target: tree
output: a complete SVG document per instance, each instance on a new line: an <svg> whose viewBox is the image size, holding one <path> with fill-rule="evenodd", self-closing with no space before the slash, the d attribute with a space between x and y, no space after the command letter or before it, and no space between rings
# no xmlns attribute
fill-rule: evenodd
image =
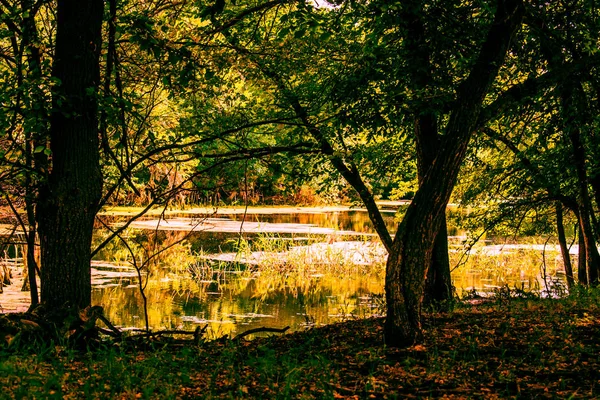
<svg viewBox="0 0 600 400"><path fill-rule="evenodd" d="M593 183L596 169L597 126L593 117L596 92L593 88L596 78L594 72L598 62L598 49L590 45L590 38L595 37L599 22L590 5L580 8L567 3L549 5L545 4L527 8L525 19L526 28L520 35L520 46L512 53L510 72L500 78L504 81L519 80L523 83L513 87L508 93L521 86L521 92L516 91L511 105L484 127L482 139L472 150L472 176L463 176L469 187L465 192L464 201L476 193L484 204L496 203L498 213L496 220L550 207L555 210L556 230L563 257L569 285L573 283L573 274L567 247L563 223L563 209L577 217L579 227L580 251L578 276L580 284L588 284L588 271L593 285L598 268L596 244L598 228L593 201L596 193Z"/></svg>
<svg viewBox="0 0 600 400"><path fill-rule="evenodd" d="M591 130L590 122L592 118L588 109L585 90L579 81L568 79L561 83L558 89L562 122L562 129L570 145L577 178L577 207L579 224L585 246L587 273L587 283L591 285L597 285L600 271L600 259L593 230L592 221L594 214L589 186L590 182L587 164L587 153L585 143L585 137L592 138L591 134L584 135L586 131ZM542 19L535 16L530 18L528 22L538 33L541 44L541 50L547 60L551 70L563 68L566 61L561 42L553 41L553 33L549 32ZM570 56L576 59L581 58L580 51L571 44L566 46L570 51ZM567 16L571 10L567 9Z"/></svg>
<svg viewBox="0 0 600 400"><path fill-rule="evenodd" d="M411 43L410 34L418 36L427 22L429 29L427 40L434 41L436 17L425 19L425 3L395 4L374 2L346 4L327 21L348 35L355 26L358 33L349 44L367 56L362 57L336 46L336 38L322 19L325 13L301 6L280 19L284 22L274 40L270 39L274 24L260 30L261 25L248 24L249 37L243 42L240 36L244 26L236 26L237 37L217 24L216 30L223 33L227 44L251 66L244 71L279 96L274 102L280 110L296 120L338 171L357 191L369 212L376 229L389 252L386 292L388 311L386 326L386 342L394 347L411 344L420 339L420 312L426 277L431 263L435 240L441 228L445 209L449 199L472 133L478 126L478 119L483 103L501 67L511 40L521 21L523 8L519 1L498 1L493 18L477 18L477 25L490 30L483 41L475 33L465 41L467 62L458 66L450 64L439 75L450 74L441 87L446 100L441 107L429 107L429 88L439 87L423 83L434 73L426 71L441 63L453 49L454 38L432 50L431 54L419 54L425 39ZM417 137L417 147L421 157L419 170L420 180L419 189L400 226L392 244L388 231L378 223L378 210L372 194L362 176L358 156L363 132L356 128L357 115L367 115L392 130L401 125L388 122L396 116L389 111L403 100L409 105L405 108L397 107L396 114L409 109L413 116L411 123ZM371 62L377 65L379 56L383 60L377 68L367 70L377 74L386 63L388 70L380 75L383 81L394 81L396 97L378 95L391 87L352 72L352 67L361 68ZM414 72L406 74L406 68L391 74L395 59L379 53L392 45L405 57L416 54L420 57ZM372 31L364 32L364 15L403 21L399 26L382 24ZM330 96L332 87L349 75L352 79L346 79L348 91ZM360 94L351 98L352 86L371 89L368 101ZM366 38L387 41L386 46L370 46ZM355 106L361 101L378 105L364 111ZM339 23L347 11L350 15L345 26ZM437 124L444 122L443 134L438 136ZM409 87L411 98L399 95ZM360 11L354 15L347 10L354 6ZM377 135L372 131L365 134L368 140ZM328 98L335 97L345 98L338 103ZM328 63L323 63L324 55L329 53ZM363 121L358 123L363 129L369 125ZM386 37L385 31L399 34ZM453 27L458 37L461 28Z"/></svg>
<svg viewBox="0 0 600 400"><path fill-rule="evenodd" d="M443 213L449 200L472 134L477 125L477 121L485 97L488 93L502 65L513 36L520 26L523 14L522 2L509 0L499 0L496 5L494 18L468 75L458 86L456 98L451 106L448 120L440 147L399 227L394 240L393 248L387 263L386 286L387 314L385 328L385 342L392 346L406 346L421 340L421 303L423 296L425 278L429 269L436 236L441 226Z"/></svg>
<svg viewBox="0 0 600 400"><path fill-rule="evenodd" d="M91 302L90 248L94 221L102 193L102 176L99 161L98 118L97 98L100 81L100 68L99 59L101 47L103 11L103 0L78 1L74 0L58 0L57 5L57 33L52 75L56 82L52 95L52 108L49 137L52 160L48 180L41 186L37 207L42 264L41 273L41 301L51 309L68 307L81 308L89 306Z"/></svg>

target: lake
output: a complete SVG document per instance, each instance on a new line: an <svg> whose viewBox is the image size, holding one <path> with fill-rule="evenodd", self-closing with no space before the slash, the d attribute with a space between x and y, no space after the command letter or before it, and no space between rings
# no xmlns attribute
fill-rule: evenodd
<svg viewBox="0 0 600 400"><path fill-rule="evenodd" d="M267 207L210 210L200 209L149 215L131 224L125 231L96 254L92 263L93 304L102 305L108 318L122 328L145 328L144 302L140 290L140 275L147 299L148 321L152 329L179 329L192 330L199 325L208 325L207 336L211 338L236 334L258 327L290 328L297 330L347 319L379 315L384 312L383 289L386 253L374 233L366 211L344 207L286 208ZM486 296L502 287L518 288L526 291L550 288L558 292L562 284L562 262L557 246L528 238L516 242L498 238L480 242L468 252L465 248L466 239L457 228L451 227L450 245L454 284L458 294L475 293ZM103 213L94 238L95 247L128 220L129 211L116 209ZM26 307L29 294L17 291L16 283L0 294L0 303L7 312ZM383 212L390 233L396 229L396 207Z"/></svg>

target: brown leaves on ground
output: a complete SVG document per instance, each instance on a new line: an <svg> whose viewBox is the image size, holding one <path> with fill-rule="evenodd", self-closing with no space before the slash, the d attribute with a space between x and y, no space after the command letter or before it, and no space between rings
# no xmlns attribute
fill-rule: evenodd
<svg viewBox="0 0 600 400"><path fill-rule="evenodd" d="M50 389L63 397L164 398L492 398L597 398L600 381L600 342L597 338L600 328L600 312L597 306L566 305L562 302L546 300L512 303L496 306L480 305L452 312L427 315L424 322L425 342L407 349L388 349L383 343L383 319L351 321L293 334L250 341L221 341L175 351L116 352L81 356L58 356L63 373L54 372L52 378L58 383ZM29 362L27 374L47 373L47 368L33 368ZM0 384L12 383L4 372L0 370ZM20 384L34 378L23 376L19 380Z"/></svg>
<svg viewBox="0 0 600 400"><path fill-rule="evenodd" d="M242 388L244 395L259 398L265 394L286 397L319 398L395 398L502 398L511 397L586 398L595 397L600 383L600 341L596 337L600 331L600 314L597 309L589 310L566 307L556 301L523 302L501 308L483 305L450 313L430 315L425 320L425 342L407 349L391 349L383 345L383 319L346 322L292 335L255 341L237 348L236 373L223 369L215 381L198 371L195 377L209 387L223 384L223 398ZM271 363L268 367L261 366L261 361Z"/></svg>

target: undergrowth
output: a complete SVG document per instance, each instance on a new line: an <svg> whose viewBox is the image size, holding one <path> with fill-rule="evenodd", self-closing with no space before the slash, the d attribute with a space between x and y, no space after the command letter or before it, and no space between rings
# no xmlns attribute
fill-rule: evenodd
<svg viewBox="0 0 600 400"><path fill-rule="evenodd" d="M158 342L141 349L115 344L84 352L72 350L63 345L32 344L17 350L0 349L0 398L332 398L594 398L600 395L597 388L600 381L600 344L596 338L600 325L600 296L598 290L581 288L564 299L506 296L474 305L468 302L458 302L451 310L424 313L424 342L406 349L394 349L384 346L382 319L355 320L282 336L245 341L222 340L175 348Z"/></svg>

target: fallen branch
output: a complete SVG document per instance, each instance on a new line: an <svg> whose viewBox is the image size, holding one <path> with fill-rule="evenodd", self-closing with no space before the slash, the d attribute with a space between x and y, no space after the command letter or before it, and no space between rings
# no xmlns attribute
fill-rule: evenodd
<svg viewBox="0 0 600 400"><path fill-rule="evenodd" d="M157 337L167 335L192 335L196 336L202 333L207 329L208 325L205 325L202 329L199 325L194 331L178 330L167 330L154 332L150 332L142 331L145 333L137 334L130 337L134 338L144 338Z"/></svg>
<svg viewBox="0 0 600 400"><path fill-rule="evenodd" d="M118 338L122 337L122 331L117 328L101 313L97 316L109 329L109 330L98 328L100 332L104 333L113 337L117 337Z"/></svg>
<svg viewBox="0 0 600 400"><path fill-rule="evenodd" d="M110 336L114 338L121 338L121 335L119 330L119 334L115 333L113 330L97 327L98 332Z"/></svg>
<svg viewBox="0 0 600 400"><path fill-rule="evenodd" d="M284 333L291 327L287 326L284 328L275 328L263 327L251 329L235 336L233 340L238 340L248 335L261 332L276 333Z"/></svg>

